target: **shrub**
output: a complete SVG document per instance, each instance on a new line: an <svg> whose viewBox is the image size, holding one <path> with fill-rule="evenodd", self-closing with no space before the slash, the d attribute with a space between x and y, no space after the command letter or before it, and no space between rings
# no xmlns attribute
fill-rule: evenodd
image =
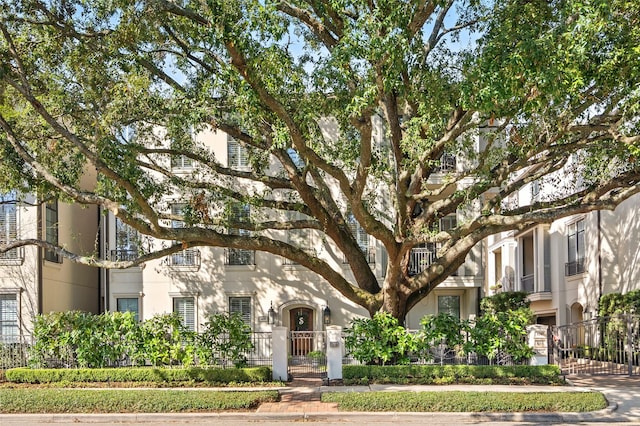
<svg viewBox="0 0 640 426"><path fill-rule="evenodd" d="M399 325L398 320L388 313L378 312L370 319L364 318L354 319L351 324L351 328L345 330L345 345L348 353L362 363L379 365L394 364L405 364L409 362L409 353L414 352L419 348L418 339L403 327Z"/></svg>
<svg viewBox="0 0 640 426"><path fill-rule="evenodd" d="M180 368L176 369L145 367L123 368L87 369L38 369L20 368L6 370L6 379L11 382L20 383L98 382L139 382L162 383L189 382L227 383L267 382L272 380L271 368L263 366L251 368L233 369L211 368Z"/></svg>
<svg viewBox="0 0 640 426"><path fill-rule="evenodd" d="M487 357L490 361L494 361L500 364L510 361L520 362L529 359L534 355L534 351L527 343L527 327L531 322L534 313L528 308L522 308L515 310L509 310L505 312L486 312L476 320L475 327L470 329L470 337L467 350Z"/></svg>
<svg viewBox="0 0 640 426"><path fill-rule="evenodd" d="M359 365L344 365L343 370L343 380L345 384L393 383L400 384L428 384L473 383L498 384L525 383L548 384L562 383L559 367L554 365L534 366L523 365L509 366L446 365L409 365L387 366Z"/></svg>
<svg viewBox="0 0 640 426"><path fill-rule="evenodd" d="M490 296L482 298L480 302L480 308L482 313L489 313L506 312L510 310L515 311L521 309L526 309L530 307L530 302L528 299L528 294L525 292L512 291L514 292L503 292Z"/></svg>
<svg viewBox="0 0 640 426"><path fill-rule="evenodd" d="M195 333L188 330L183 324L180 317L175 313L157 315L148 320L144 321L141 326L141 332L142 344L139 348L139 351L133 354L137 362L141 363L145 360L155 366L180 364L188 366L193 364L195 349L194 343Z"/></svg>
<svg viewBox="0 0 640 426"><path fill-rule="evenodd" d="M599 315L603 317L612 316L625 313L630 314L640 314L640 290L633 290L623 295L620 293L612 293L604 295L600 298L599 305Z"/></svg>
<svg viewBox="0 0 640 426"><path fill-rule="evenodd" d="M243 320L239 313L232 314L216 314L210 315L207 321L204 325L204 330L197 338L197 353L200 361L209 364L221 364L229 358L236 367L243 367L247 365L247 359L245 353L253 349L254 345L251 341L251 329Z"/></svg>
<svg viewBox="0 0 640 426"><path fill-rule="evenodd" d="M429 349L441 349L438 351L441 361L444 355L442 348L447 348L454 351L456 355L464 355L464 351L465 335L468 331L470 322L461 320L447 313L441 313L437 315L428 315L422 318L421 322L422 328L418 336L421 341L421 354L424 359L432 359Z"/></svg>

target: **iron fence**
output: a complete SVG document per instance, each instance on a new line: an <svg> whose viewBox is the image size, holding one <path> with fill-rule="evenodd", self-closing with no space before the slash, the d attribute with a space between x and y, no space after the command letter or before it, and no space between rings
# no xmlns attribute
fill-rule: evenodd
<svg viewBox="0 0 640 426"><path fill-rule="evenodd" d="M434 344L428 345L418 352L409 353L407 357L410 364L415 365L502 365L506 366L521 365L528 365L531 359L516 359L507 352L503 350L497 350L493 357L465 351L464 346L469 343L470 337L469 333L462 331L462 340L466 343L462 345L449 346L444 343ZM362 363L354 358L349 352L345 344L343 344L343 365L361 365ZM409 330L408 332L412 334L419 334L420 330ZM342 338L344 343L346 334L347 333L343 333Z"/></svg>
<svg viewBox="0 0 640 426"><path fill-rule="evenodd" d="M564 374L613 374L640 375L640 315L618 315L609 317L600 317L585 321L563 326L552 327L550 339L550 362L559 365Z"/></svg>
<svg viewBox="0 0 640 426"><path fill-rule="evenodd" d="M0 370L35 365L48 368L75 368L79 367L74 347L69 346L61 346L55 353L37 354L32 351L34 341L31 335L11 335L9 336L0 336ZM208 365L212 364L218 367L226 368L235 366L239 362L248 366L272 366L273 353L271 332L251 332L252 349L239 353L235 358L229 354L219 352L207 354L208 361L198 358L196 353L190 361L191 365ZM133 354L124 352L119 359L107 362L110 367L126 367L130 366L151 365L150 361L136 362L137 357ZM180 366L179 360L171 359L168 365ZM218 337L222 341L228 340L228 336L222 335Z"/></svg>

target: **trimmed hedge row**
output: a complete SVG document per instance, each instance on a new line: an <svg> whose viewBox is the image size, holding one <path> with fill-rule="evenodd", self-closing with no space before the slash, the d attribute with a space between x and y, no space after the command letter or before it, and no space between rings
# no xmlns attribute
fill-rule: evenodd
<svg viewBox="0 0 640 426"><path fill-rule="evenodd" d="M532 393L504 392L436 391L434 392L331 392L322 394L322 402L338 403L339 411L377 412L501 412L587 412L599 410L606 408L607 402L604 396L598 392L538 392Z"/></svg>
<svg viewBox="0 0 640 426"><path fill-rule="evenodd" d="M174 369L146 367L138 368L112 368L90 369L40 369L18 368L6 370L6 381L21 383L89 382L142 382L165 383L184 382L231 383L272 382L272 371L270 367L262 367L222 369L218 368L178 368Z"/></svg>
<svg viewBox="0 0 640 426"><path fill-rule="evenodd" d="M386 366L364 365L344 365L343 370L343 384L366 384L375 383L420 384L485 383L503 384L524 382L539 384L560 384L564 381L560 374L560 368L555 365L533 366L524 365L508 366L447 365L404 365Z"/></svg>

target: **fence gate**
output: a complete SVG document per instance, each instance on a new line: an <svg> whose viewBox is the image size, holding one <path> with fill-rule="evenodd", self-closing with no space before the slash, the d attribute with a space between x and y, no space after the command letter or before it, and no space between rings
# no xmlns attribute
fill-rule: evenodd
<svg viewBox="0 0 640 426"><path fill-rule="evenodd" d="M551 329L549 346L552 350L550 362L558 364L564 374L589 374L640 375L640 316L632 315L621 315L609 317L602 317L565 326L558 326Z"/></svg>
<svg viewBox="0 0 640 426"><path fill-rule="evenodd" d="M326 377L326 332L322 331L290 331L288 341L289 361L288 365L289 375L293 377L316 377L321 378Z"/></svg>

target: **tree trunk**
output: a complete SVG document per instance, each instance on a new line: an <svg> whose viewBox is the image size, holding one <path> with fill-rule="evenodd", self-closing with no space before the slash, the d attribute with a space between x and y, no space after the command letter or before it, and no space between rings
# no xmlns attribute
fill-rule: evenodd
<svg viewBox="0 0 640 426"><path fill-rule="evenodd" d="M392 275L388 275L383 286L383 299L380 311L385 312L390 314L398 320L400 324L404 326L405 320L407 313L407 301L409 294L402 290L407 288L404 278L402 278L401 274L394 274Z"/></svg>

